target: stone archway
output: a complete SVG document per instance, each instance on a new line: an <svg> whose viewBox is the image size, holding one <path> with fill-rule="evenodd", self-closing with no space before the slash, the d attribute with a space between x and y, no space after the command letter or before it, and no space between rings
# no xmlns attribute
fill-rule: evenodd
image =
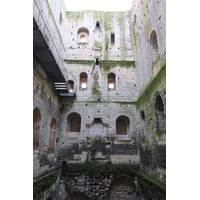
<svg viewBox="0 0 200 200"><path fill-rule="evenodd" d="M138 198L136 192L136 188L133 182L132 182L127 178L124 176L117 178L113 180L110 186L109 192L108 199L117 200L121 199L126 200L137 200Z"/></svg>

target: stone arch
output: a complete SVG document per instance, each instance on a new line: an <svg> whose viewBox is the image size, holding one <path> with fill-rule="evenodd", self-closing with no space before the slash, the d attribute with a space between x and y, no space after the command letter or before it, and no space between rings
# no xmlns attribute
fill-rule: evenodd
<svg viewBox="0 0 200 200"><path fill-rule="evenodd" d="M116 75L113 73L109 73L108 76L108 89L112 89L110 90L115 89L116 89Z"/></svg>
<svg viewBox="0 0 200 200"><path fill-rule="evenodd" d="M64 200L90 200L90 198L85 194L81 192L75 192L71 194Z"/></svg>
<svg viewBox="0 0 200 200"><path fill-rule="evenodd" d="M50 124L50 137L49 141L48 154L50 154L54 153L54 149L55 137L56 121L57 120L53 117Z"/></svg>
<svg viewBox="0 0 200 200"><path fill-rule="evenodd" d="M71 132L80 132L81 128L81 116L77 113L73 112L75 113L70 113L67 118L68 126L68 131Z"/></svg>
<svg viewBox="0 0 200 200"><path fill-rule="evenodd" d="M122 136L124 135L128 135L129 131L129 127L130 121L128 117L126 116L122 116L124 115L120 116L116 119L116 134L117 136L122 135Z"/></svg>
<svg viewBox="0 0 200 200"><path fill-rule="evenodd" d="M81 43L88 44L89 40L89 30L85 27L80 27L77 32L77 43Z"/></svg>
<svg viewBox="0 0 200 200"><path fill-rule="evenodd" d="M61 171L60 180L65 180L67 176L67 163L68 162L64 161L62 163Z"/></svg>
<svg viewBox="0 0 200 200"><path fill-rule="evenodd" d="M151 33L150 38L150 47L152 55L153 63L155 61L159 54L158 44L157 39L157 35L155 30L154 29Z"/></svg>
<svg viewBox="0 0 200 200"><path fill-rule="evenodd" d="M82 90L87 89L87 73L83 72L80 74L80 89Z"/></svg>
<svg viewBox="0 0 200 200"><path fill-rule="evenodd" d="M127 177L123 176L122 176L113 180L110 186L109 190L108 199L122 199L126 200L132 199L136 199L136 188L134 183L130 181Z"/></svg>
<svg viewBox="0 0 200 200"><path fill-rule="evenodd" d="M157 132L165 131L166 129L165 115L164 112L164 106L162 98L160 94L157 94L155 98L155 108L156 118L157 128Z"/></svg>
<svg viewBox="0 0 200 200"><path fill-rule="evenodd" d="M39 149L39 137L41 122L41 117L40 110L37 108L35 108L33 112L33 146L34 154L37 154Z"/></svg>

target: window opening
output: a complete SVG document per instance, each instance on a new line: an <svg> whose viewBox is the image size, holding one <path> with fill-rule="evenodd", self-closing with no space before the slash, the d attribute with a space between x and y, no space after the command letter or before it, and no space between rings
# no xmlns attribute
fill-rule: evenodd
<svg viewBox="0 0 200 200"><path fill-rule="evenodd" d="M157 131L165 131L166 127L165 123L165 119L164 112L163 103L162 99L160 95L157 95L155 105L156 114L157 122Z"/></svg>
<svg viewBox="0 0 200 200"><path fill-rule="evenodd" d="M96 61L96 65L99 65L99 61L97 57Z"/></svg>
<svg viewBox="0 0 200 200"><path fill-rule="evenodd" d="M108 89L115 89L115 74L114 73L110 73L108 76Z"/></svg>
<svg viewBox="0 0 200 200"><path fill-rule="evenodd" d="M111 44L115 44L115 34L113 33L111 33Z"/></svg>
<svg viewBox="0 0 200 200"><path fill-rule="evenodd" d="M87 74L84 72L80 74L80 89L87 89Z"/></svg>
<svg viewBox="0 0 200 200"><path fill-rule="evenodd" d="M82 43L86 42L86 40L85 35L81 34L80 37L80 42Z"/></svg>

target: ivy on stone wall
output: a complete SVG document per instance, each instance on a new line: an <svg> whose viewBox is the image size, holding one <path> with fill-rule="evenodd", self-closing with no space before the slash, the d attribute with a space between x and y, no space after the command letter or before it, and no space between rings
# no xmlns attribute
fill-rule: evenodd
<svg viewBox="0 0 200 200"><path fill-rule="evenodd" d="M166 62L161 68L157 74L150 82L147 86L146 88L140 96L139 99L138 99L136 104L137 108L141 106L140 105L147 101L149 101L150 96L149 94L153 92L153 90L154 92L157 86L158 88L158 86L166 77Z"/></svg>
<svg viewBox="0 0 200 200"><path fill-rule="evenodd" d="M50 172L37 178L33 179L33 194L34 198L35 198L40 195L40 193L50 189L52 185L56 183L56 181L58 178L59 174L59 170L55 170L57 171Z"/></svg>
<svg viewBox="0 0 200 200"><path fill-rule="evenodd" d="M95 61L93 60L72 60L64 59L64 62L68 64L76 64L89 65L94 65L95 63Z"/></svg>
<svg viewBox="0 0 200 200"><path fill-rule="evenodd" d="M166 198L166 184L165 184L154 178L148 175L143 172L140 171L136 174L138 174L138 183L143 192L147 199L152 199L165 200Z"/></svg>
<svg viewBox="0 0 200 200"><path fill-rule="evenodd" d="M103 70L107 73L111 70L111 68L117 67L117 66L121 67L125 67L128 68L133 67L134 69L135 65L135 61L128 61L124 60L118 61L111 60L107 61L103 60L100 60L99 63L102 68L103 66Z"/></svg>

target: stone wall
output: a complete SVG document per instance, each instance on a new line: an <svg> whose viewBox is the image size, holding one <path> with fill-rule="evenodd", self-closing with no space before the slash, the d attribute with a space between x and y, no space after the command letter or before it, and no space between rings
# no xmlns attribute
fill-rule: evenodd
<svg viewBox="0 0 200 200"><path fill-rule="evenodd" d="M75 64L77 63L71 64L65 63L65 67L68 74L69 80L72 80L74 82L76 90L76 101L95 101L99 100L108 102L113 101L118 101L129 102L136 101L138 94L137 79L136 70L133 62L120 62L111 61L106 63L100 61L99 65L95 65L95 63L87 64ZM87 74L87 89L81 89L80 82L80 74L84 72ZM115 88L109 90L108 81L108 75L113 73L115 77ZM81 62L80 60L76 63Z"/></svg>
<svg viewBox="0 0 200 200"><path fill-rule="evenodd" d="M165 199L165 188L164 184L149 178L148 176L137 171L137 169L132 165L128 164L121 164L115 165L108 163L97 165L95 163L87 162L83 163L85 164L69 164L63 163L59 186L59 195L58 199L76 200L81 199L97 199L106 200L111 199L115 200L120 199L128 199L126 200L134 199L138 200L153 199Z"/></svg>
<svg viewBox="0 0 200 200"><path fill-rule="evenodd" d="M132 27L131 33L135 54L136 65L138 81L139 93L141 94L150 81L157 73L166 61L166 1L135 0L132 5L131 12L131 21ZM158 48L157 51L157 57L153 56L154 50L152 47L151 35L154 30L156 34Z"/></svg>
<svg viewBox="0 0 200 200"><path fill-rule="evenodd" d="M71 59L84 59L86 60L95 58L99 58L105 60L134 60L134 53L131 44L130 25L131 27L130 18L130 12L110 12L90 11L86 11L74 12L66 11L66 32L62 32L62 37L64 40L65 47L67 50L66 54L66 58ZM78 42L78 30L81 28L86 28L89 34L89 38L88 43L82 42L83 43ZM111 33L115 34L114 35L114 43L111 42ZM96 31L96 26L99 22L100 32Z"/></svg>
<svg viewBox="0 0 200 200"><path fill-rule="evenodd" d="M166 129L165 125L166 121L165 122L166 114L166 65L164 65L148 86L137 102L136 106L137 108L137 131L139 151L141 164L141 168L153 176L155 176L161 181L165 182L166 178ZM163 105L163 116L157 115L156 100L159 95L162 99ZM141 116L141 111L144 111L145 116L143 120ZM160 130L158 125L160 122L162 125L162 129Z"/></svg>
<svg viewBox="0 0 200 200"><path fill-rule="evenodd" d="M38 149L33 152L34 176L36 177L49 170L54 167L56 148L57 148L56 139L59 134L60 112L61 104L58 96L55 91L54 86L51 80L49 79L38 61L34 57L34 61L33 74L34 72L33 81L33 110L38 109L40 114L40 125L38 129L39 144ZM52 127L52 119L55 123ZM54 140L51 140L51 136L52 138Z"/></svg>

